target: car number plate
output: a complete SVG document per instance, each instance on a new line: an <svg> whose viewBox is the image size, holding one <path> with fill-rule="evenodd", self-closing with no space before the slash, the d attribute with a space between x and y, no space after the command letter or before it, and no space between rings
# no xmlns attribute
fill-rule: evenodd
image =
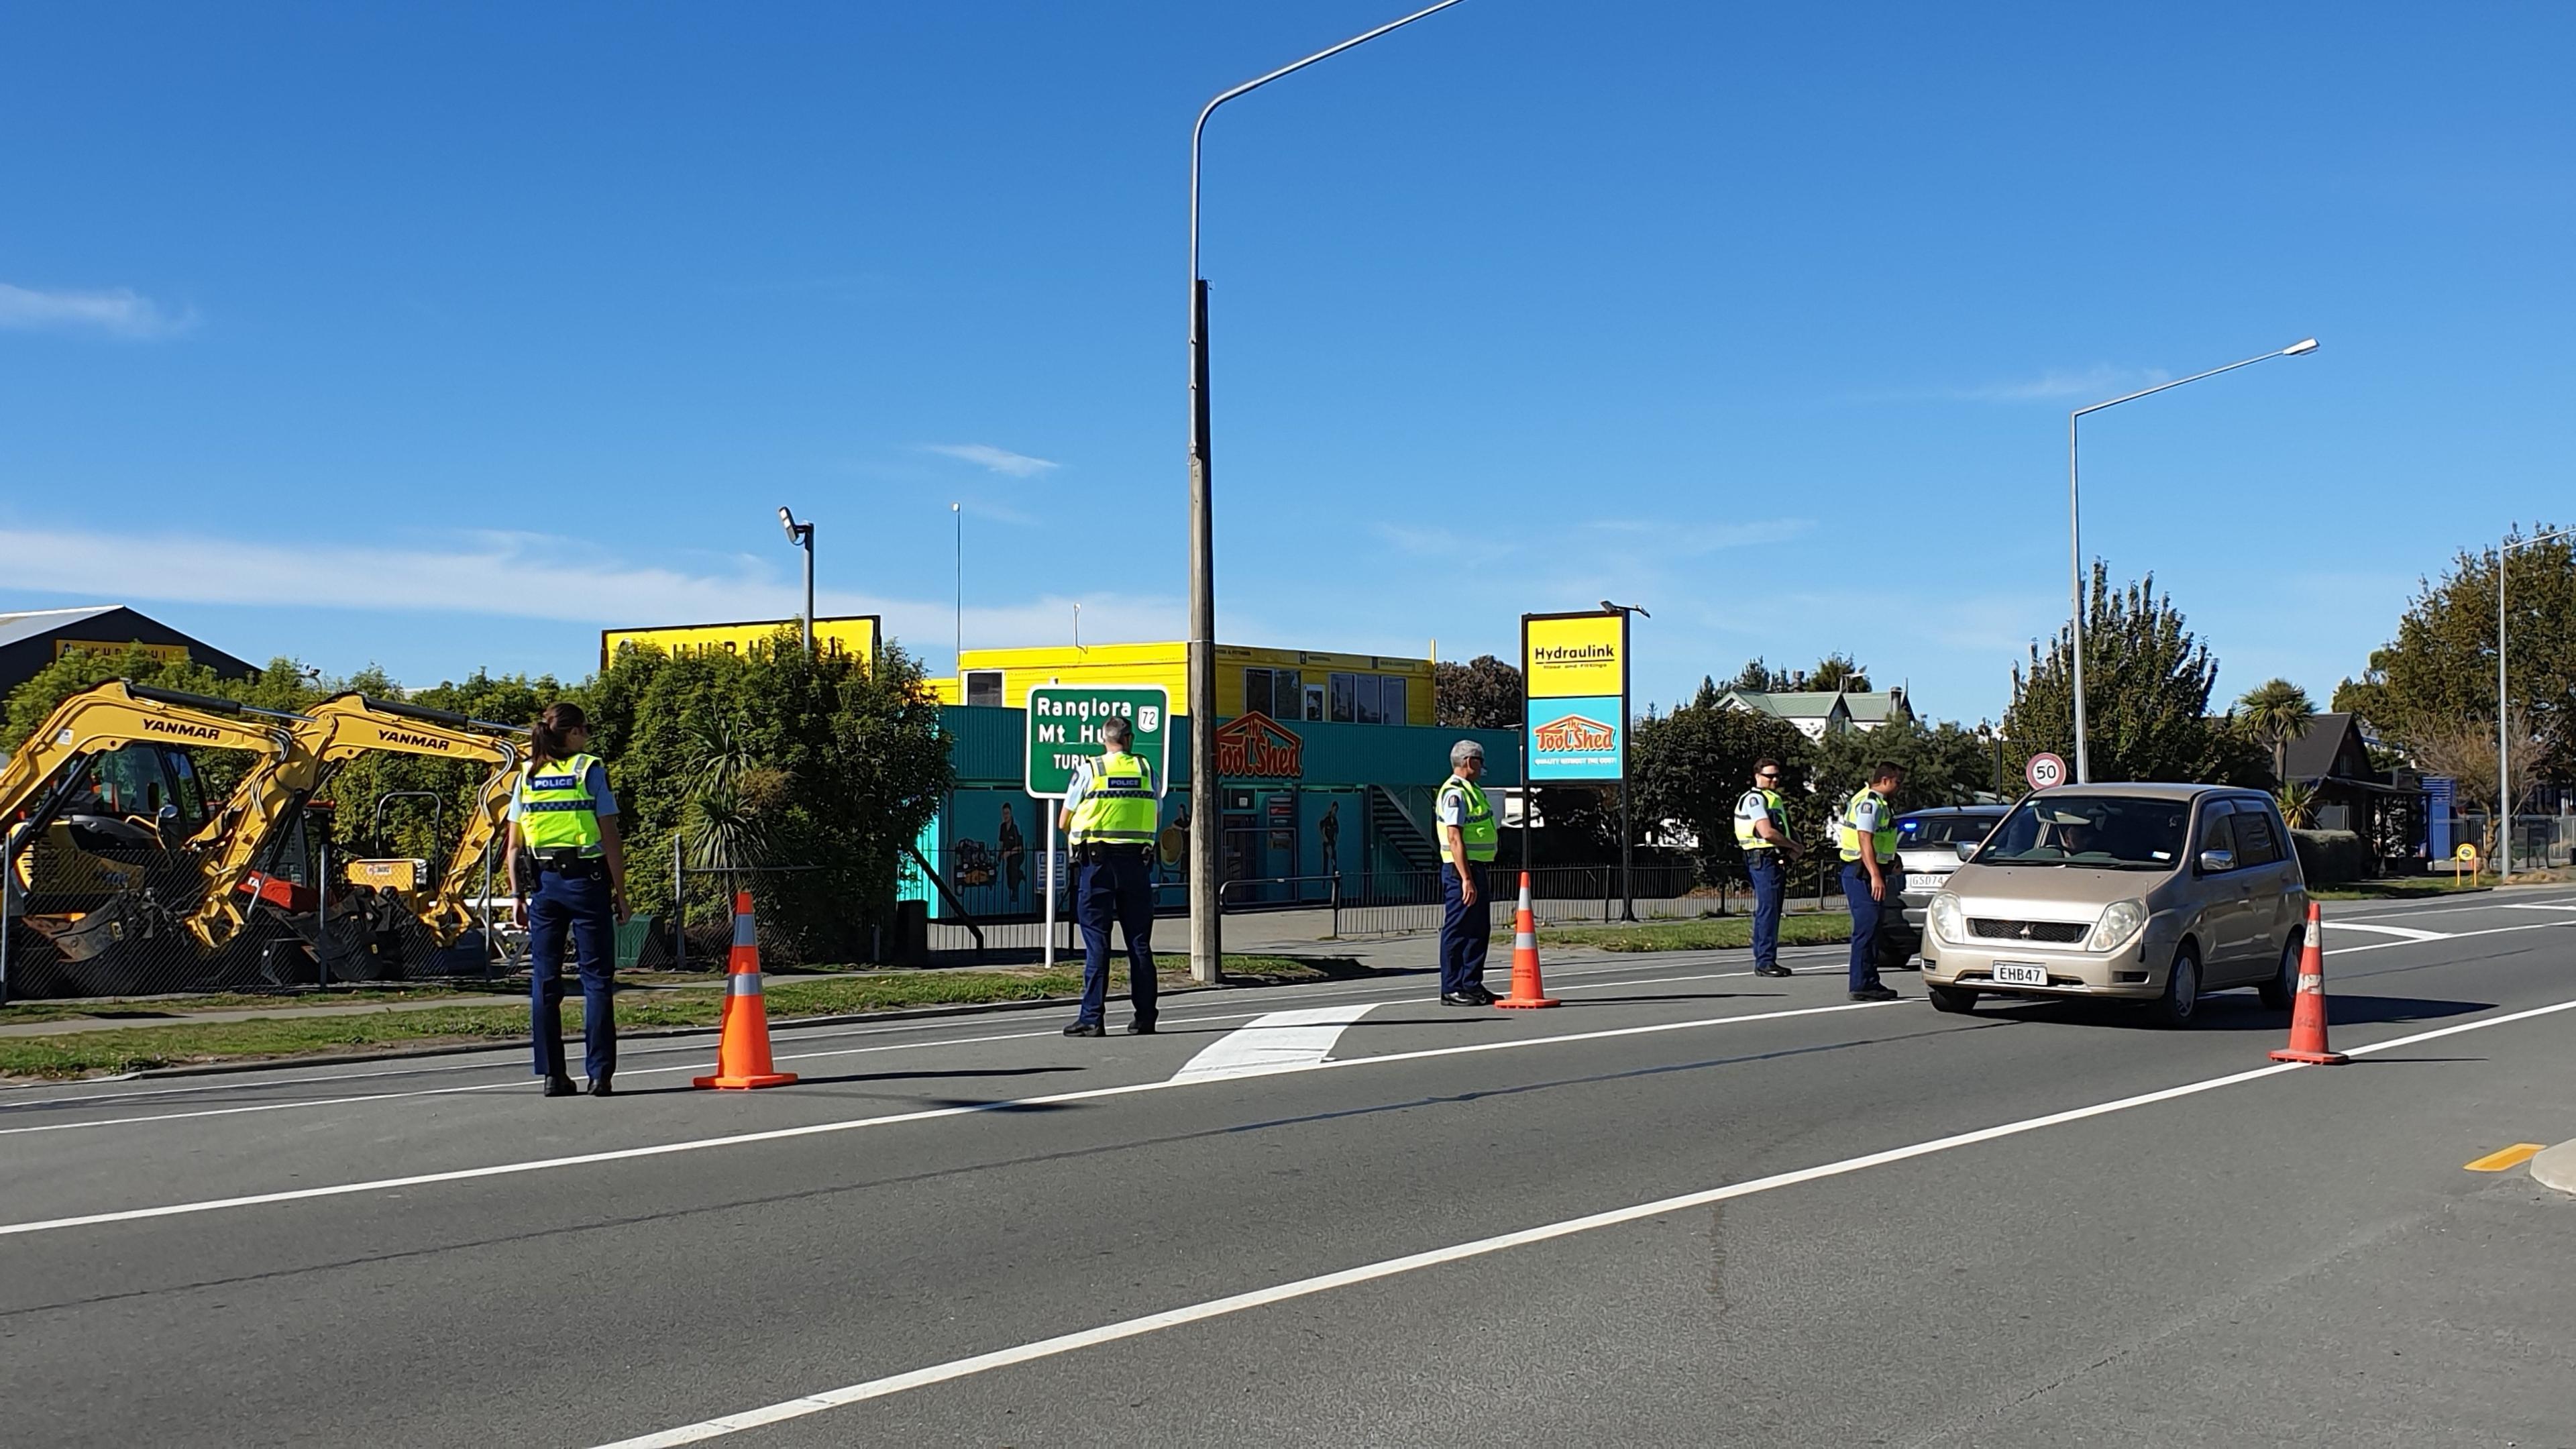
<svg viewBox="0 0 2576 1449"><path fill-rule="evenodd" d="M1999 985L2044 986L2048 985L2048 973L2045 967L2027 963L1995 962L1992 968L1992 979Z"/></svg>
<svg viewBox="0 0 2576 1449"><path fill-rule="evenodd" d="M1940 891L1946 883L1946 876L1941 874L1909 873L1904 876L1903 889L1909 893L1928 893Z"/></svg>

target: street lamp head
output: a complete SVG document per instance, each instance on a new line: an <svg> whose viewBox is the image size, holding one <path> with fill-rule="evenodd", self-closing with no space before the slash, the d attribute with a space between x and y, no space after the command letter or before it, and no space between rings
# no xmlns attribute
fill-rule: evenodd
<svg viewBox="0 0 2576 1449"><path fill-rule="evenodd" d="M2297 356L2315 352L2319 347L2319 341L2313 337L2298 342L2282 350L2282 356Z"/></svg>
<svg viewBox="0 0 2576 1449"><path fill-rule="evenodd" d="M1600 600L1600 607L1604 612L1619 613L1633 613L1643 617L1651 618L1651 614L1641 606L1616 604L1608 599Z"/></svg>

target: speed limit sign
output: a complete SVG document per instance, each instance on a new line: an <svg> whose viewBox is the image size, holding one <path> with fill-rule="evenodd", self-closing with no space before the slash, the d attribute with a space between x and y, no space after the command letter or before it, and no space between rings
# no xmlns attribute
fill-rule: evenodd
<svg viewBox="0 0 2576 1449"><path fill-rule="evenodd" d="M2026 766L2026 780L2033 790L2045 790L2063 784L2068 776L2065 761L2052 753L2041 752L2030 757Z"/></svg>

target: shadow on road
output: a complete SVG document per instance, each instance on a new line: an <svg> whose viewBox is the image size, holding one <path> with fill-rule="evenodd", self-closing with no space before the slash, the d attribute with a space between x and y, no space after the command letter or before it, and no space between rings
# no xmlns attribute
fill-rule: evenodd
<svg viewBox="0 0 2576 1449"><path fill-rule="evenodd" d="M2450 999L2349 994L2329 997L2329 1024L2335 1027L2442 1020L2493 1009L2496 1003ZM1983 1009L2009 1019L2154 1029L2142 1007L2127 1003L2075 1000L1984 1004ZM2286 1033L2290 1013L2264 1008L2252 994L2228 993L2205 998L2189 1030L2204 1032Z"/></svg>

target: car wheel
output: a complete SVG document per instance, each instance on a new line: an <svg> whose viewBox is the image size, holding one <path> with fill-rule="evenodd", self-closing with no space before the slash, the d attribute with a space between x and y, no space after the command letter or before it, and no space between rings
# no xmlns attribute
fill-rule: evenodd
<svg viewBox="0 0 2576 1449"><path fill-rule="evenodd" d="M2288 937L2274 978L2258 986L2258 995L2262 1005L2269 1010L2287 1010L2293 1005L2302 957L2303 929L2294 929Z"/></svg>
<svg viewBox="0 0 2576 1449"><path fill-rule="evenodd" d="M2200 967L2195 950L2189 945L2179 946L2169 972L2165 992L2150 1007L2150 1015L2160 1026L2177 1027L2188 1025L2196 1015L2200 993Z"/></svg>
<svg viewBox="0 0 2576 1449"><path fill-rule="evenodd" d="M1963 1014L1973 1012L1979 993L1931 984L1926 989L1931 1004L1937 1012Z"/></svg>

